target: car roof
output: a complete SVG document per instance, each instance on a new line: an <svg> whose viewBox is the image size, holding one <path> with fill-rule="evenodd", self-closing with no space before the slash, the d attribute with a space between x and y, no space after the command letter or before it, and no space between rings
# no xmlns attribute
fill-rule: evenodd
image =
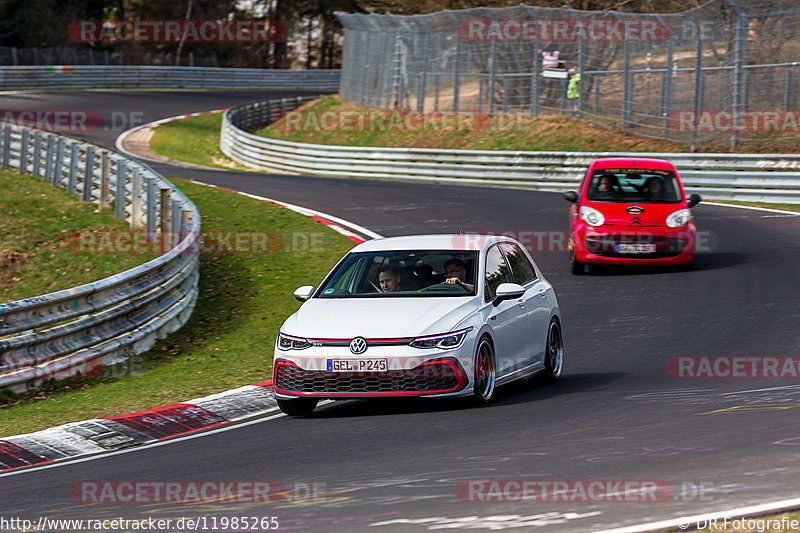
<svg viewBox="0 0 800 533"><path fill-rule="evenodd" d="M495 242L514 241L510 238L498 235L476 234L437 234L435 235L418 235L391 237L370 240L360 244L351 250L351 252L363 252L409 250L436 250L475 251L485 249Z"/></svg>
<svg viewBox="0 0 800 533"><path fill-rule="evenodd" d="M594 169L623 168L641 168L644 170L650 169L657 170L674 170L674 165L669 161L662 159L631 157L614 157L612 158L602 158L594 160L593 165Z"/></svg>

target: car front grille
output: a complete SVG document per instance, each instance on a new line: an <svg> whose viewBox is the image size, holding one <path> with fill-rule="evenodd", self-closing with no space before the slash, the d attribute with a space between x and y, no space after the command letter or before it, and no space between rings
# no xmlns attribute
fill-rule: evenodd
<svg viewBox="0 0 800 533"><path fill-rule="evenodd" d="M683 253L686 243L684 239L649 235L637 235L613 235L591 236L586 237L585 245L588 252L605 257L624 258L645 258L650 259L675 257ZM615 245L622 243L641 244L646 243L655 244L656 251L649 253L620 253L616 251Z"/></svg>
<svg viewBox="0 0 800 533"><path fill-rule="evenodd" d="M425 363L409 370L365 373L304 370L292 363L280 360L276 365L274 380L275 391L293 394L304 394L340 396L353 395L418 395L458 391L466 385L460 365L454 360L447 359Z"/></svg>

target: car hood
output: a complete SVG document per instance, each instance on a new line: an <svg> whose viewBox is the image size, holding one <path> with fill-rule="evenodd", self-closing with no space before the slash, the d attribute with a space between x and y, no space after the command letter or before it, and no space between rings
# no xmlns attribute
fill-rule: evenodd
<svg viewBox="0 0 800 533"><path fill-rule="evenodd" d="M449 332L478 306L478 297L456 297L446 298L424 297L416 298L386 297L382 298L348 298L336 299L314 298L304 303L298 311L289 317L282 327L283 333L300 337L316 339L348 339L358 336L369 338L385 338L410 337Z"/></svg>
<svg viewBox="0 0 800 533"><path fill-rule="evenodd" d="M594 208L601 212L604 216L606 225L644 227L665 226L667 217L671 214L680 209L687 208L684 202L673 204L659 204L642 202L636 203L598 202L587 202L586 205ZM630 213L626 210L632 207L639 207L644 210L638 214ZM638 219L638 224L634 219Z"/></svg>

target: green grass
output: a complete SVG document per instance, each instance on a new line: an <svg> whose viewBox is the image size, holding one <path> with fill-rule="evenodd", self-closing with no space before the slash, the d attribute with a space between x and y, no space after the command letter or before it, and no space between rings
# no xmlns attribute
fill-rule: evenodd
<svg viewBox="0 0 800 533"><path fill-rule="evenodd" d="M77 195L68 195L64 189L51 186L38 177L27 175L21 176L14 171L4 170L0 172L0 302L7 302L69 288L104 278L136 266L154 258L156 254L117 254L78 252L79 232L100 231L104 232L129 231L129 224L114 218L110 208L98 213L96 204L81 202Z"/></svg>
<svg viewBox="0 0 800 533"><path fill-rule="evenodd" d="M200 256L200 295L192 318L181 330L160 341L148 352L135 357L127 368L134 372L123 378L107 375L92 381L60 385L38 396L11 400L0 412L2 436L34 431L70 421L119 415L170 404L268 379L271 374L272 346L282 321L300 305L292 296L294 289L305 284L317 284L334 263L352 246L353 242L316 221L271 204L232 193L170 178L196 204L201 213L204 234L217 235L232 231L265 233L270 253L205 253Z"/></svg>
<svg viewBox="0 0 800 533"><path fill-rule="evenodd" d="M156 128L150 142L150 147L155 153L176 160L215 168L241 170L252 170L237 164L225 156L219 147L222 112L192 117L166 123Z"/></svg>
<svg viewBox="0 0 800 533"><path fill-rule="evenodd" d="M441 118L435 123L405 122L405 114L366 108L341 100L336 94L320 98L301 107L298 113L290 114L271 125L256 132L260 135L294 142L354 146L416 147L454 149L558 151L682 151L683 145L671 142L640 138L626 133L599 128L590 122L560 115L544 115L539 117L493 118L466 113L457 118L450 115L452 122L445 127ZM352 123L342 122L339 117L364 117L360 124L357 118L352 118ZM382 115L382 119L370 121L371 114Z"/></svg>

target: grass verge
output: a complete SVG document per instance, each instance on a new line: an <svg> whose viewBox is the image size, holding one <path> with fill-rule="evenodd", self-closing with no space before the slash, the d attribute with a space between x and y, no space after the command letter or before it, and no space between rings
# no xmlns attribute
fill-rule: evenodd
<svg viewBox="0 0 800 533"><path fill-rule="evenodd" d="M124 378L108 375L92 380L60 385L35 396L19 398L7 397L1 415L3 436L31 432L71 421L124 414L177 402L268 379L271 373L272 346L278 329L285 318L300 305L290 295L300 285L317 284L334 263L352 246L353 242L316 221L268 203L178 179L171 180L195 203L201 212L204 235L225 238L235 232L244 237L240 253L203 253L200 257L200 295L192 318L181 330L160 341L149 351L134 358L125 370L132 372ZM268 254L248 251L248 243L267 241Z"/></svg>
<svg viewBox="0 0 800 533"><path fill-rule="evenodd" d="M222 112L186 118L166 123L156 128L150 141L150 148L157 154L176 160L210 167L230 170L249 171L254 171L236 163L225 156L219 148Z"/></svg>
<svg viewBox="0 0 800 533"><path fill-rule="evenodd" d="M61 187L53 187L38 177L27 175L22 176L11 170L1 170L0 175L0 277L0 303L48 293L95 281L136 266L154 258L155 254L143 255L78 252L78 232L101 232L128 231L128 224L114 218L110 208L99 213L96 204L82 202L77 195L70 195Z"/></svg>

